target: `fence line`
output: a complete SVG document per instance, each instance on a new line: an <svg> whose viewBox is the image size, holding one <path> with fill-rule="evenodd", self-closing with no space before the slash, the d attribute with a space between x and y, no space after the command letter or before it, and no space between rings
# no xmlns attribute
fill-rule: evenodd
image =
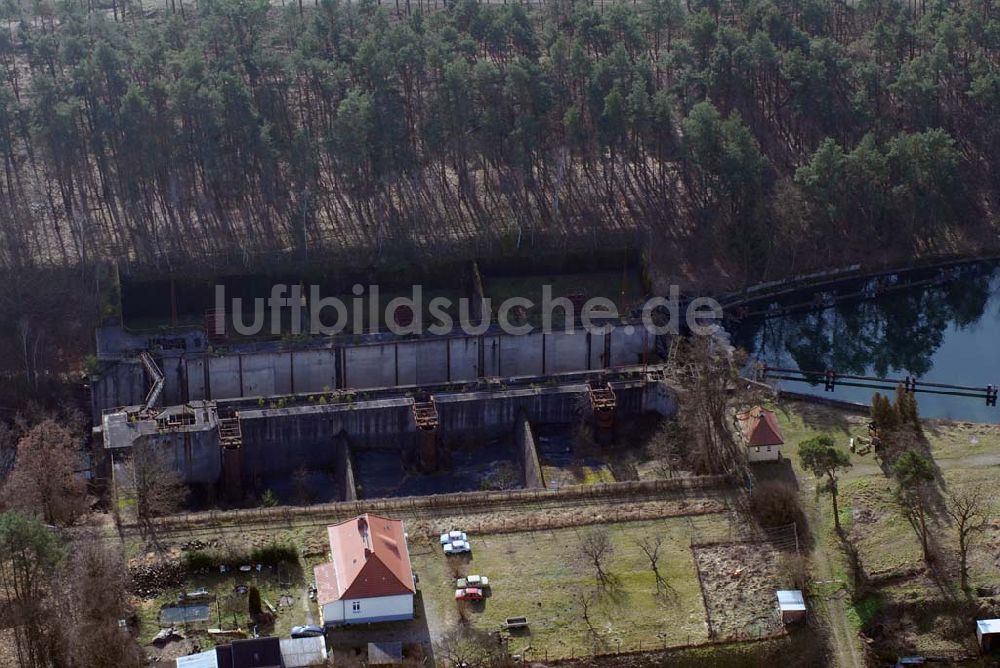
<svg viewBox="0 0 1000 668"><path fill-rule="evenodd" d="M420 511L481 508L502 505L525 505L558 501L643 496L718 488L728 484L728 477L720 475L659 480L610 482L590 485L576 485L544 490L530 489L460 493L338 502L308 506L288 506L271 508L240 509L221 511L215 510L157 518L152 523L154 529L167 530L225 523L292 522L303 517L351 517L366 513ZM123 523L123 528L141 528L137 522Z"/></svg>
<svg viewBox="0 0 1000 668"><path fill-rule="evenodd" d="M612 649L601 649L596 646L589 649L569 647L570 656L548 658L548 652L529 651L524 653L531 656L521 655L521 664L542 660L548 665L564 665L576 663L577 661L616 657L637 656L662 652L674 652L725 645L733 643L762 642L780 639L788 636L787 630L783 629L766 633L761 631L755 634L747 633L739 633L722 638L710 639L703 641L692 641L689 634L686 643L667 644L665 638L647 641L639 640L634 644L629 645L616 641L610 643L616 646ZM510 653L517 656L516 650Z"/></svg>

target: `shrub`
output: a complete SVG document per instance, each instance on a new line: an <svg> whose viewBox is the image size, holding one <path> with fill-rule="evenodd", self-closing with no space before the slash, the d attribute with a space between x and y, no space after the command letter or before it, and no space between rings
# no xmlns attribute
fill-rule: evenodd
<svg viewBox="0 0 1000 668"><path fill-rule="evenodd" d="M288 543L283 543L273 542L262 547L255 547L251 550L248 561L251 563L257 563L271 565L275 565L281 563L293 563L297 561L299 556L297 548L294 544Z"/></svg>
<svg viewBox="0 0 1000 668"><path fill-rule="evenodd" d="M261 594L257 587L251 586L249 590L248 601L248 611L251 618L255 618L261 614L262 610Z"/></svg>
<svg viewBox="0 0 1000 668"><path fill-rule="evenodd" d="M759 524L765 528L786 526L793 523L798 524L800 532L806 529L804 515L797 492L790 484L774 481L770 481L756 485L750 497L750 510Z"/></svg>
<svg viewBox="0 0 1000 668"><path fill-rule="evenodd" d="M293 544L279 543L275 542L261 547L254 547L248 552L232 549L223 552L216 550L209 551L195 550L186 553L183 558L184 566L191 572L216 569L221 565L236 566L250 564L277 565L283 563L297 563L299 555L297 547Z"/></svg>
<svg viewBox="0 0 1000 668"><path fill-rule="evenodd" d="M217 567L217 559L209 553L201 550L195 550L186 553L183 558L185 568L192 572L196 572L211 569Z"/></svg>
<svg viewBox="0 0 1000 668"><path fill-rule="evenodd" d="M260 500L260 507L267 508L276 507L278 503L277 499L273 493L270 489L266 489L263 493Z"/></svg>

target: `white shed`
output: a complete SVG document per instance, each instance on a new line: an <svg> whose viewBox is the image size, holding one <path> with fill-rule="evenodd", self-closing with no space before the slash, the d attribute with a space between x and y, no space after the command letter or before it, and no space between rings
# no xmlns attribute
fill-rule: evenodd
<svg viewBox="0 0 1000 668"><path fill-rule="evenodd" d="M326 664L327 656L326 641L324 636L316 636L294 639L280 639L280 646L281 654L285 668L302 668L314 666L321 666Z"/></svg>
<svg viewBox="0 0 1000 668"><path fill-rule="evenodd" d="M806 615L806 607L803 594L798 590L779 590L777 593L778 605L783 624L793 623L804 619Z"/></svg>
<svg viewBox="0 0 1000 668"><path fill-rule="evenodd" d="M976 632L980 647L983 651L988 652L1000 649L1000 619L976 620L977 627Z"/></svg>
<svg viewBox="0 0 1000 668"><path fill-rule="evenodd" d="M177 668L218 668L217 654L215 648L207 651L181 657L178 657L175 661Z"/></svg>

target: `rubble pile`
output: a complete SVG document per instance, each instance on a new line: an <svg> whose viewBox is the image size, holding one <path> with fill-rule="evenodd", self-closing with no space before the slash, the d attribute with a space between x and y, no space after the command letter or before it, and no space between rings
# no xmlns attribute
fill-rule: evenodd
<svg viewBox="0 0 1000 668"><path fill-rule="evenodd" d="M147 563L130 566L129 571L129 588L132 593L143 598L153 598L165 590L179 586L183 580L185 573L182 563L170 561L158 561L160 562Z"/></svg>

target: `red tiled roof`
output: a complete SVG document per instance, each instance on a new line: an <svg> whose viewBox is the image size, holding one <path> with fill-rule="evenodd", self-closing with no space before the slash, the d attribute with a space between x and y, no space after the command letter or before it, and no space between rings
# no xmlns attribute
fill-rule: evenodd
<svg viewBox="0 0 1000 668"><path fill-rule="evenodd" d="M412 576L412 568L401 521L368 514L327 528L333 561L316 567L314 571L320 605L345 598L354 599L416 593Z"/></svg>
<svg viewBox="0 0 1000 668"><path fill-rule="evenodd" d="M337 585L336 573L333 562L326 562L314 567L314 573L315 585L317 589L317 599L321 605L333 601L340 599L340 591Z"/></svg>
<svg viewBox="0 0 1000 668"><path fill-rule="evenodd" d="M784 441L774 412L758 406L737 415L742 429L744 438L748 446L768 446L783 445Z"/></svg>

